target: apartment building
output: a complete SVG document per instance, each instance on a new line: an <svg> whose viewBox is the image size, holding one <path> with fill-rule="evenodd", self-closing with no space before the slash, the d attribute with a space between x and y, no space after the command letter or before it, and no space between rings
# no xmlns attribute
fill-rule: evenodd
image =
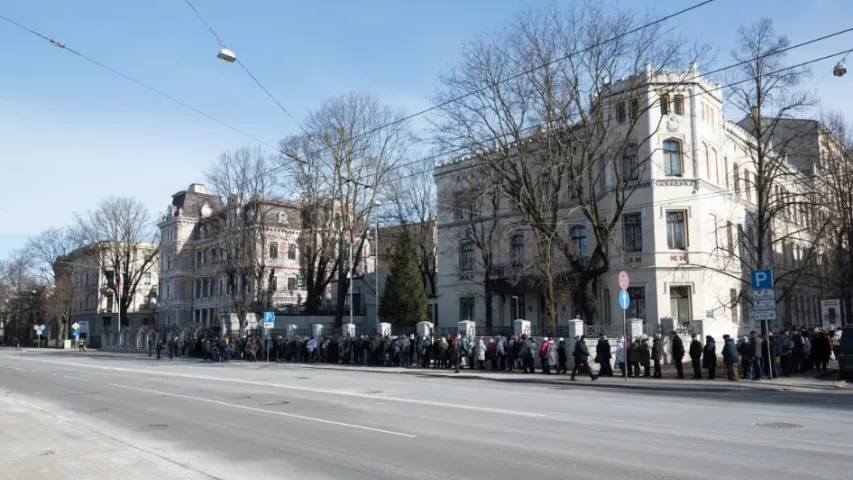
<svg viewBox="0 0 853 480"><path fill-rule="evenodd" d="M609 104L611 119L606 135L623 135L624 124L634 122L631 135L642 137L635 149L604 165L600 178L603 194L595 200L601 212L614 212L613 186L617 181L631 186L631 193L611 240L610 270L601 276L595 288L596 299L603 324L622 324L622 312L618 302L618 272L625 269L630 275L628 318L653 319L670 316L683 325L702 319L706 332L731 333L758 328L747 305L749 291L742 280L748 274L746 238L754 240L754 214L757 203L753 142L748 127L726 120L721 87L699 74L694 65L689 71L652 71L650 67L633 77L610 84L611 98L601 99ZM438 199L455 199L439 205L438 228L438 315L441 325L448 326L465 319L484 324L488 306L495 326L510 326L515 318L529 319L534 326L542 325L544 303L540 284L524 275L537 253L533 235L523 223L512 201L483 202L477 222L498 220L493 238L495 259L488 269L478 261L480 250L463 232L472 223L458 204L459 192L468 185L479 158L465 157L436 166L435 175ZM775 218L774 232L799 231L784 242L771 242L770 266L779 271L810 261L818 271L825 266L810 241L812 232L797 226L814 224L817 214L792 205L789 212ZM596 244L589 223L578 207L577 193L572 186L557 194L565 233L583 260ZM819 317L820 292L807 284L779 304L775 326L806 323ZM787 171L785 185L777 185L773 193L777 198L811 189L821 172L807 159L820 156L821 152L804 145L804 156L783 166ZM583 294L572 291L558 307L559 323L583 316ZM643 168L636 167L638 157L649 159Z"/></svg>
<svg viewBox="0 0 853 480"><path fill-rule="evenodd" d="M99 338L103 330L115 330L119 328L119 299L114 290L116 279L115 264L111 261L113 248L126 248L108 244L96 244L79 248L67 256L57 259L58 271L63 271L70 276L73 285L70 324L85 322L90 338ZM154 327L157 323L158 299L158 267L157 246L152 244L137 244L127 271L122 273L125 282L137 281L135 290L126 315L122 320L121 328L139 328L145 326ZM127 285L125 291L132 290L132 285Z"/></svg>
<svg viewBox="0 0 853 480"><path fill-rule="evenodd" d="M159 316L162 324L183 326L193 323L200 326L211 327L223 322L230 328L240 328L234 301L240 301L232 290L235 284L241 292L242 277L229 282L229 274L238 278L244 270L260 274L260 281L254 277L246 288L251 298L247 320L251 326L257 323L259 313L268 308L284 311L298 308L307 294L300 246L301 236L301 204L273 199L266 199L251 206L224 207L219 196L208 193L204 185L192 184L188 188L173 195L172 202L159 225L161 236L160 278L162 295ZM246 218L247 208L257 208L261 212L251 220Z"/></svg>

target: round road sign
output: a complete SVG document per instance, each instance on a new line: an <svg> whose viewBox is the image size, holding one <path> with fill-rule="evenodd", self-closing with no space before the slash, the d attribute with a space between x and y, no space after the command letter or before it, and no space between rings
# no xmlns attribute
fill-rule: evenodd
<svg viewBox="0 0 853 480"><path fill-rule="evenodd" d="M626 271L621 271L618 276L618 281L619 285L622 290L627 290L629 287L629 277Z"/></svg>

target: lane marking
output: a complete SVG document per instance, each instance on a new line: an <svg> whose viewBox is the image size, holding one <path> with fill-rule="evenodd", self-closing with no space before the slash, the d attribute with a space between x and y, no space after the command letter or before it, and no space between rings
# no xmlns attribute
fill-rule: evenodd
<svg viewBox="0 0 853 480"><path fill-rule="evenodd" d="M20 371L27 371L24 369L12 366L6 365L4 365L4 367L15 370Z"/></svg>
<svg viewBox="0 0 853 480"><path fill-rule="evenodd" d="M65 375L64 374L64 378L70 379L73 380L82 381L86 381L86 380L79 378L71 376Z"/></svg>
<svg viewBox="0 0 853 480"><path fill-rule="evenodd" d="M238 379L160 371L155 371L117 367L111 367L70 362L63 362L39 359L28 359L9 357L17 360L80 367L84 368L119 372L143 374L151 376L163 376L232 383L265 387L270 387L328 395L334 395L347 397L386 401L416 405L474 411L502 415L518 416L529 418L545 418L549 415L521 411L442 402L380 395L365 394L338 390L289 385L267 382L243 380Z"/></svg>
<svg viewBox="0 0 853 480"><path fill-rule="evenodd" d="M181 399L198 401L233 408L267 414L277 415L285 417L342 427L367 431L415 439L416 435L353 424L288 413L263 409L230 403L205 398L171 393L155 390L109 383L107 385L119 388L157 394Z"/></svg>

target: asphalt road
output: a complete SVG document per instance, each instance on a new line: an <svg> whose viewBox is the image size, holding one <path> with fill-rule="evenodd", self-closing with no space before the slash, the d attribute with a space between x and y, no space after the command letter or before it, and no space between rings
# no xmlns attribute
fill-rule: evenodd
<svg viewBox="0 0 853 480"><path fill-rule="evenodd" d="M188 477L205 476L224 479L292 478L297 479L507 479L511 478L638 479L847 479L853 459L853 393L753 392L667 392L663 394L606 389L488 382L484 380L372 374L363 372L311 370L280 365L234 363L225 365L84 356L67 353L39 353L0 349L0 394L19 405L31 405L34 412L59 412L79 429L111 439L185 469ZM90 478L106 478L108 464L86 465ZM790 423L800 428L767 428L758 423Z"/></svg>

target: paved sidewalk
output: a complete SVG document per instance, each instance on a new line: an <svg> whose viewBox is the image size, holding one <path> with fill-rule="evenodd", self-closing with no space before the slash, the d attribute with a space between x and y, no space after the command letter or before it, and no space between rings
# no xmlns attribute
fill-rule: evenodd
<svg viewBox="0 0 853 480"><path fill-rule="evenodd" d="M0 392L0 436L3 445L0 457L0 475L3 479L18 480L84 479L88 478L128 480L159 478L166 479L206 479L213 478L109 437L95 433L85 428L82 421L67 420L28 404L23 398L9 392Z"/></svg>

